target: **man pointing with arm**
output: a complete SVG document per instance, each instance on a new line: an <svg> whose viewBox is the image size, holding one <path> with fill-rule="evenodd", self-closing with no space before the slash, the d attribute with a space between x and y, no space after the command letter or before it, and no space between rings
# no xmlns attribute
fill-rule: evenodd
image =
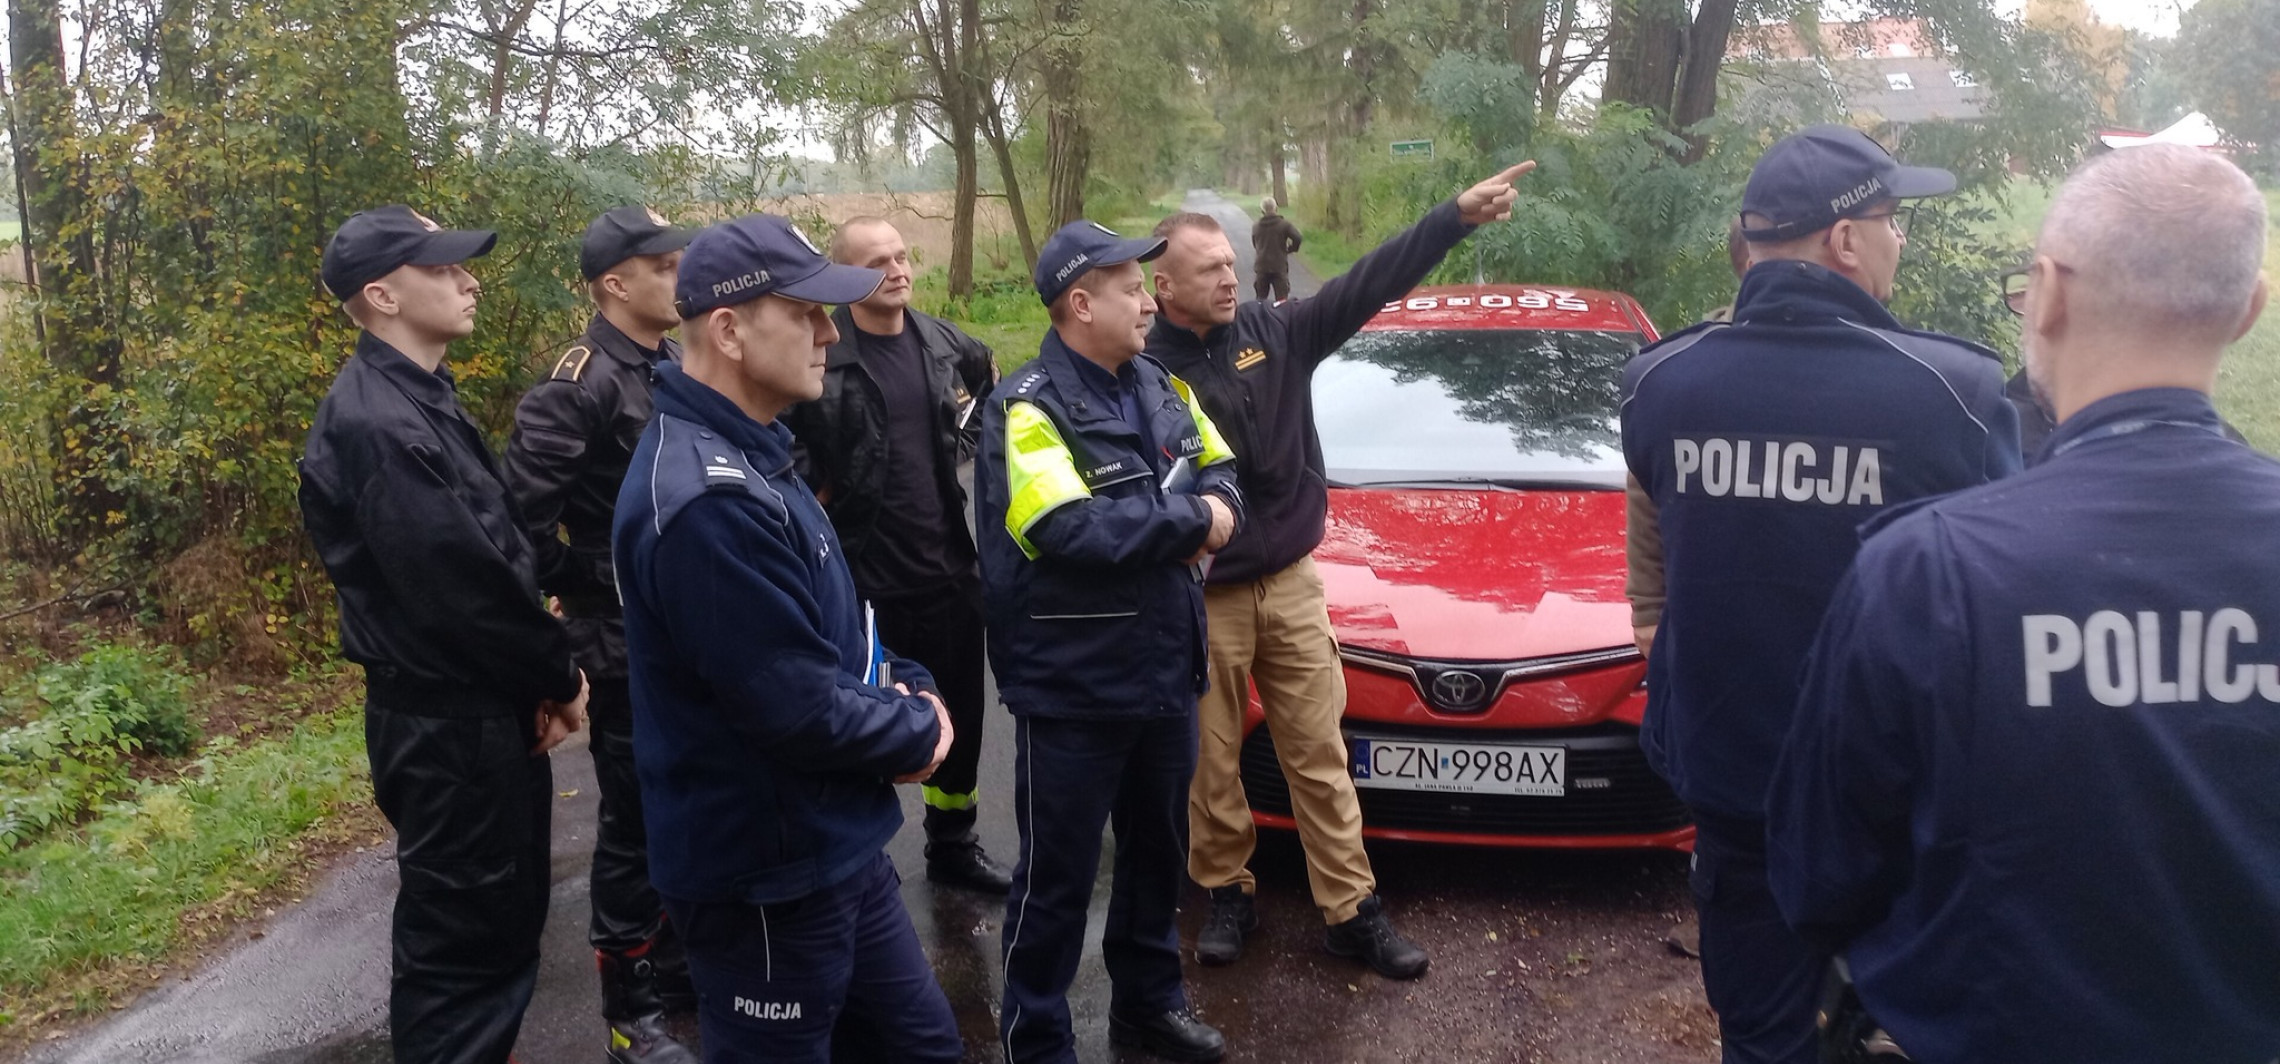
<svg viewBox="0 0 2280 1064"><path fill-rule="evenodd" d="M1211 893L1211 910L1198 937L1197 959L1208 966L1232 963L1256 920L1249 862L1256 836L1238 770L1244 706L1255 681L1291 794L1315 900L1329 926L1327 947L1393 978L1416 978L1428 968L1426 952L1396 933L1380 908L1340 728L1346 690L1312 551L1323 535L1328 492L1312 408L1311 373L1384 305L1413 289L1474 227L1508 217L1518 195L1512 183L1535 166L1525 161L1461 193L1362 258L1313 297L1279 303L1239 302L1233 249L1217 221L1203 214L1174 214L1155 228L1168 245L1154 268L1161 313L1148 337L1147 352L1194 386L1203 409L1230 438L1251 521L1217 556L1207 578L1212 686L1202 699L1200 755L1190 799L1189 874Z"/></svg>

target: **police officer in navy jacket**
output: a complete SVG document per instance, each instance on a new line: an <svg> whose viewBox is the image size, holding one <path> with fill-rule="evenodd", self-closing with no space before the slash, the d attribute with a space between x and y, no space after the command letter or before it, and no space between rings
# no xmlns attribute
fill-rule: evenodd
<svg viewBox="0 0 2280 1064"><path fill-rule="evenodd" d="M613 538L616 574L623 595L638 759L653 882L684 940L696 989L707 1061L958 1061L963 1046L901 901L898 876L883 850L903 819L892 783L923 781L945 757L954 733L926 671L875 646L829 519L791 468L792 437L777 415L821 392L825 347L836 338L826 305L861 300L880 285L880 272L831 264L784 219L755 214L703 231L686 247L676 286L685 349L682 366L660 366L655 420L643 436L618 499Z"/></svg>
<svg viewBox="0 0 2280 1064"><path fill-rule="evenodd" d="M1641 352L1625 371L1622 428L1628 469L1652 498L1665 558L1668 595L1649 659L1644 752L1694 813L1698 831L1693 878L1706 992L1720 1019L1726 1061L1805 1061L1814 1059L1815 1001L1827 957L1786 928L1766 889L1763 870L1767 780L1796 705L1796 674L1832 591L1857 548L1857 526L1890 505L1983 483L2020 469L2016 416L2003 394L2001 364L1993 353L1952 338L1904 329L1885 308L1904 239L1901 200L1953 190L1946 171L1903 166L1854 129L1818 125L1776 143L1758 162L1745 189L1741 218L1753 254L1730 323L1704 323Z"/></svg>
<svg viewBox="0 0 2280 1064"><path fill-rule="evenodd" d="M2024 351L2028 372L2059 421L2037 466L2021 476L1918 506L1873 531L1831 606L1810 662L1798 718L1773 784L1769 871L1783 912L1808 937L1846 952L1864 1005L1914 1060L1944 1064L2266 1062L2280 1056L2280 561L2280 465L2227 438L2209 399L2223 349L2252 326L2264 301L2265 204L2251 181L2223 157L2180 146L2148 146L2101 156L2074 174L2052 202L2026 288Z"/></svg>
<svg viewBox="0 0 2280 1064"><path fill-rule="evenodd" d="M1139 265L1164 249L1162 238L1129 240L1082 220L1056 231L1041 252L1034 283L1053 320L1036 359L1004 378L986 408L977 468L981 565L990 631L989 653L1002 699L1016 718L1015 810L1021 849L1004 927L1005 989L1000 1013L1005 1059L1072 1064L1077 1059L1066 993L1079 964L1105 824L1116 832L1115 867L1102 952L1111 980L1110 1038L1176 1060L1213 1061L1225 1053L1222 1035L1189 1012L1182 984L1176 912L1187 849L1185 803L1197 756L1196 698L1207 682L1201 564L1236 532L1242 509L1233 454L1183 383L1141 352L1154 308Z"/></svg>

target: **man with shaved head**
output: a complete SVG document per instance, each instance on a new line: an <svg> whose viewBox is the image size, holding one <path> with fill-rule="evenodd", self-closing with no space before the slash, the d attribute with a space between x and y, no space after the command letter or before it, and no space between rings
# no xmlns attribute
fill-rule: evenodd
<svg viewBox="0 0 2280 1064"><path fill-rule="evenodd" d="M1862 1003L1914 1059L1950 1062L2269 1061L2280 1051L2280 791L2271 781L2280 753L2280 464L2225 436L2210 397L2225 349L2253 326L2266 300L2267 205L2249 178L2221 156L2173 145L2118 151L2085 165L2060 189L2043 226L2023 294L2026 369L2058 422L2038 465L2021 475L1905 510L1872 530L1830 607L1805 675L1798 716L1773 780L1767 873L1784 916L1804 936L1847 955Z"/></svg>
<svg viewBox="0 0 2280 1064"><path fill-rule="evenodd" d="M966 520L968 500L957 470L974 449L978 405L997 379L992 349L948 322L913 309L912 258L901 232L884 217L864 215L843 222L828 245L834 263L881 271L885 280L871 296L831 311L838 338L827 348L822 395L788 409L784 421L796 438L800 474L812 485L839 536L857 591L875 610L878 636L932 673L951 714L955 737L948 759L922 789L927 875L932 883L1001 895L1011 886L1011 873L987 855L978 839L978 767L985 718L983 617L976 548Z"/></svg>

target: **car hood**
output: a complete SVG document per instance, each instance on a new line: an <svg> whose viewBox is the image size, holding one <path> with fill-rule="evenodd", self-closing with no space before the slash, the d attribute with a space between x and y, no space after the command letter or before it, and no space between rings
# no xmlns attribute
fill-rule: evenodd
<svg viewBox="0 0 2280 1064"><path fill-rule="evenodd" d="M1336 637L1344 645L1433 660L1513 661L1627 646L1633 641L1624 589L1623 492L1598 490L1466 490L1353 488L1331 490L1325 540L1315 552Z"/></svg>

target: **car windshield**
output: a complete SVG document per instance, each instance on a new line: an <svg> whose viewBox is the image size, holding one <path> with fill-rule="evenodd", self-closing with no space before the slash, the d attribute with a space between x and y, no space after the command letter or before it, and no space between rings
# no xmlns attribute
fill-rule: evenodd
<svg viewBox="0 0 2280 1064"><path fill-rule="evenodd" d="M1639 333L1594 331L1446 329L1365 331L1355 336L1321 365L1312 379L1316 414L1329 478L1349 486L1412 485L1621 488L1626 470L1620 447L1618 396L1622 367L1640 345Z"/></svg>

